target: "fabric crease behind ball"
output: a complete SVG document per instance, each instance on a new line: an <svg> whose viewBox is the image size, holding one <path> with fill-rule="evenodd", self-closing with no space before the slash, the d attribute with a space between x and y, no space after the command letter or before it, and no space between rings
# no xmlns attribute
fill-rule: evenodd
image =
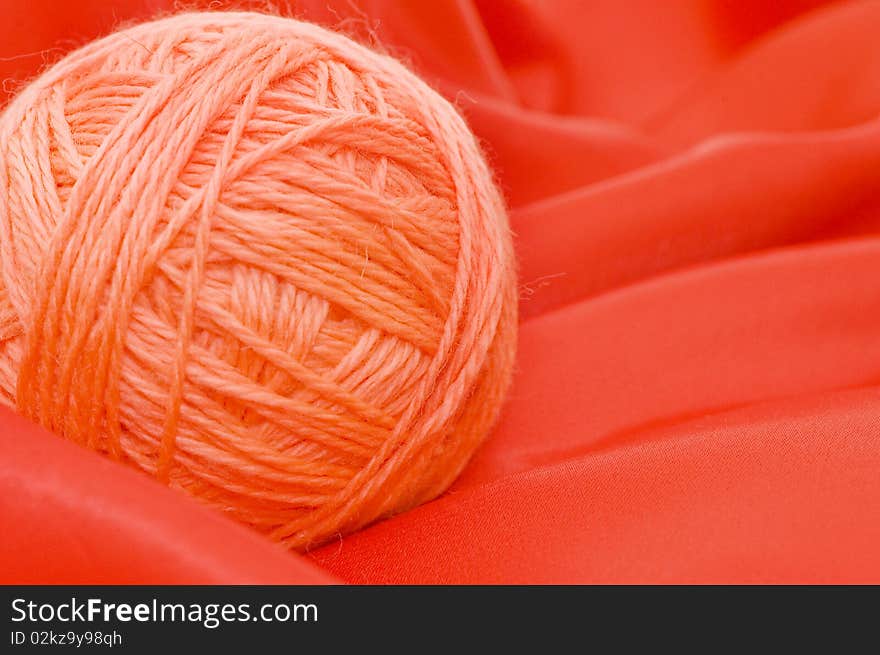
<svg viewBox="0 0 880 655"><path fill-rule="evenodd" d="M5 402L59 434L145 471L295 548L306 548L437 496L452 482L491 427L509 382L515 347L517 285L505 208L475 141L454 108L397 62L309 23L252 13L186 13L116 33L68 56L21 92L0 118L0 388Z"/></svg>

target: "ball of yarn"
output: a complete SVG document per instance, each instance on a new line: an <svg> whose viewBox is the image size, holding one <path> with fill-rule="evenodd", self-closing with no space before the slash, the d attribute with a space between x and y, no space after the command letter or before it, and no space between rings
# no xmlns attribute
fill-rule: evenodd
<svg viewBox="0 0 880 655"><path fill-rule="evenodd" d="M255 13L189 13L139 25L111 35L69 55L25 88L0 117L0 387L4 401L58 434L155 476L294 548L306 548L432 498L451 485L491 426L508 385L515 350L516 286L511 241L503 203L475 140L454 108L398 62L311 23Z"/></svg>

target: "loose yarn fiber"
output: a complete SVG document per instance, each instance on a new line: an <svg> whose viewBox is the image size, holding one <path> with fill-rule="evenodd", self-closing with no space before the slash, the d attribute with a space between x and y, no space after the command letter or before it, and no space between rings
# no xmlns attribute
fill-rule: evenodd
<svg viewBox="0 0 880 655"><path fill-rule="evenodd" d="M131 464L297 549L308 547L433 498L453 481L490 428L508 386L515 349L516 295L514 263L505 209L478 146L454 108L396 61L310 23L255 13L187 13L133 27L76 50L24 89L0 117L0 388L4 401L64 437Z"/></svg>

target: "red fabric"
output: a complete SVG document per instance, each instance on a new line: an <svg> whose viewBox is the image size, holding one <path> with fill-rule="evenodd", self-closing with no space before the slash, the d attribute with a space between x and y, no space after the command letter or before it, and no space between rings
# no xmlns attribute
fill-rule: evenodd
<svg viewBox="0 0 880 655"><path fill-rule="evenodd" d="M517 377L500 424L463 476L444 497L301 557L287 553L159 485L3 414L0 438L0 571L3 581L412 582L880 582L880 239L880 91L880 3L740 0L548 0L441 0L426 3L312 0L295 4L298 15L341 27L406 59L459 105L484 143L508 199L520 257L523 319ZM173 7L171 0L119 0L111 13L104 1L5 0L0 28L0 78L20 79L37 71L42 57L26 53L83 41L121 21Z"/></svg>
<svg viewBox="0 0 880 655"><path fill-rule="evenodd" d="M0 407L0 453L0 515L4 535L0 542L0 581L7 583L109 584L141 583L172 584L321 584L334 579L301 558L295 558L274 544L142 475L49 434Z"/></svg>

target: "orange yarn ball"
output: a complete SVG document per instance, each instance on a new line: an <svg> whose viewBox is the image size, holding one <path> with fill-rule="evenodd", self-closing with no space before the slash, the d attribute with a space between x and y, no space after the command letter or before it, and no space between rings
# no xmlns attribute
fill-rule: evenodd
<svg viewBox="0 0 880 655"><path fill-rule="evenodd" d="M432 498L452 483L493 423L509 381L515 349L516 295L514 263L505 209L474 138L452 106L399 63L311 23L252 13L190 13L136 26L88 45L61 61L21 92L0 118L0 387L5 401L62 436L129 463L296 548L305 548Z"/></svg>

